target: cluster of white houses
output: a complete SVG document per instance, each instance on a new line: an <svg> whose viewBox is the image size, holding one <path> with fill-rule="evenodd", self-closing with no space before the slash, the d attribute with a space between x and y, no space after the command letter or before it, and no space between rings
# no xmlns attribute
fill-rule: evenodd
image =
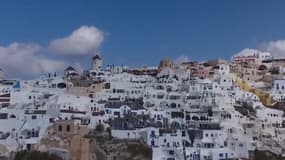
<svg viewBox="0 0 285 160"><path fill-rule="evenodd" d="M75 125L88 127L92 131L99 123L111 128L113 137L128 139L141 139L152 148L152 160L216 160L244 158L249 159L252 152L256 150L267 151L283 157L285 149L285 119L284 115L285 105L285 84L284 73L285 61L278 61L277 70L275 61L269 54L261 55L255 54L251 55L234 57L233 61L215 60L201 63L193 61L175 65L171 60L165 59L161 61L158 67L126 68L128 67L110 65L103 67L102 59L99 55L93 56L91 69L79 74L72 66L65 68L63 76L49 76L31 80L5 80L1 68L0 70L0 156L8 156L12 151L29 150L39 150L54 151L55 148L46 147L42 140L47 137L48 128L59 121L72 121ZM63 128L59 124L57 131L70 132L70 127ZM58 152L62 150L57 146ZM67 160L67 156L61 156ZM112 158L116 160L116 155Z"/></svg>

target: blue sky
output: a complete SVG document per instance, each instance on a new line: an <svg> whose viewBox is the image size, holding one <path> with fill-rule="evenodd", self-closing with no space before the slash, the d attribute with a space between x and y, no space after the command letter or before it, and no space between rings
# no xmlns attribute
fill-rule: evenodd
<svg viewBox="0 0 285 160"><path fill-rule="evenodd" d="M165 0L149 1L151 0L142 1L124 0L120 1L70 0L49 0L45 1L31 0L16 1L10 0L2 0L0 6L0 46L6 47L15 42L37 44L44 48L48 46L52 40L66 37L82 26L93 26L103 32L104 39L96 51L103 55L105 64L124 64L133 66L146 64L151 65L157 65L160 59L167 57L174 59L182 55L188 56L191 60L203 60L217 58L223 58L228 59L234 54L245 48L262 48L264 44L274 41L285 39L285 1L277 0L271 1L253 0L249 1L243 0L234 1L224 0L181 1ZM42 56L54 59L68 59L69 64L78 61L82 66L87 67L92 53L87 54L79 57L73 56L65 58L44 49L40 54Z"/></svg>

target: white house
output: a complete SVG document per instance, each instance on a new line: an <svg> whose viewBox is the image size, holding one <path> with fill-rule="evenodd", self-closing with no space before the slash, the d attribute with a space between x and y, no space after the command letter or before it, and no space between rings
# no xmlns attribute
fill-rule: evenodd
<svg viewBox="0 0 285 160"><path fill-rule="evenodd" d="M274 81L273 79L271 92L273 99L280 101L285 99L285 79L275 79Z"/></svg>
<svg viewBox="0 0 285 160"><path fill-rule="evenodd" d="M252 49L246 48L237 54L232 57L232 62L237 63L247 63L260 64L264 60L272 59L272 57L271 53L267 52L262 52Z"/></svg>

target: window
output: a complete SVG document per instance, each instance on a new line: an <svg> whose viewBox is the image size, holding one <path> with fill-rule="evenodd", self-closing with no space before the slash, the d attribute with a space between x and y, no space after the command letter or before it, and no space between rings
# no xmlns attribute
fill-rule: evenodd
<svg viewBox="0 0 285 160"><path fill-rule="evenodd" d="M37 116L36 115L32 115L32 119L37 119Z"/></svg>
<svg viewBox="0 0 285 160"><path fill-rule="evenodd" d="M223 153L219 153L219 157L223 157Z"/></svg>
<svg viewBox="0 0 285 160"><path fill-rule="evenodd" d="M105 89L110 89L111 85L110 83L106 83L105 85Z"/></svg>
<svg viewBox="0 0 285 160"><path fill-rule="evenodd" d="M70 132L70 125L67 125L66 127L66 131L69 132Z"/></svg>
<svg viewBox="0 0 285 160"><path fill-rule="evenodd" d="M186 132L184 131L182 131L182 136L185 137L186 136Z"/></svg>
<svg viewBox="0 0 285 160"><path fill-rule="evenodd" d="M57 83L57 88L64 89L62 88L66 88L66 84L64 83L59 83L58 85Z"/></svg>
<svg viewBox="0 0 285 160"><path fill-rule="evenodd" d="M0 115L0 119L8 119L8 114L6 113L1 113Z"/></svg>
<svg viewBox="0 0 285 160"><path fill-rule="evenodd" d="M151 132L152 137L153 136L155 136L155 131L153 129Z"/></svg>
<svg viewBox="0 0 285 160"><path fill-rule="evenodd" d="M174 151L172 150L170 150L169 153L169 155L174 155Z"/></svg>
<svg viewBox="0 0 285 160"><path fill-rule="evenodd" d="M58 131L61 132L62 130L62 126L60 124L58 127Z"/></svg>

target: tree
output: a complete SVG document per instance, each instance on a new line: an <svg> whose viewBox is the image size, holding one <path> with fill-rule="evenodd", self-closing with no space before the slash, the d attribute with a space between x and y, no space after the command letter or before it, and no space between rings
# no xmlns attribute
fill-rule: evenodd
<svg viewBox="0 0 285 160"><path fill-rule="evenodd" d="M100 133L104 131L104 125L100 123L100 124L97 125L95 129L96 129L96 131L100 132Z"/></svg>
<svg viewBox="0 0 285 160"><path fill-rule="evenodd" d="M106 130L108 133L109 138L111 141L112 137L111 128L109 126Z"/></svg>
<svg viewBox="0 0 285 160"><path fill-rule="evenodd" d="M61 158L55 155L50 154L46 152L32 151L19 151L21 152L17 152L14 158L14 160L62 160Z"/></svg>

